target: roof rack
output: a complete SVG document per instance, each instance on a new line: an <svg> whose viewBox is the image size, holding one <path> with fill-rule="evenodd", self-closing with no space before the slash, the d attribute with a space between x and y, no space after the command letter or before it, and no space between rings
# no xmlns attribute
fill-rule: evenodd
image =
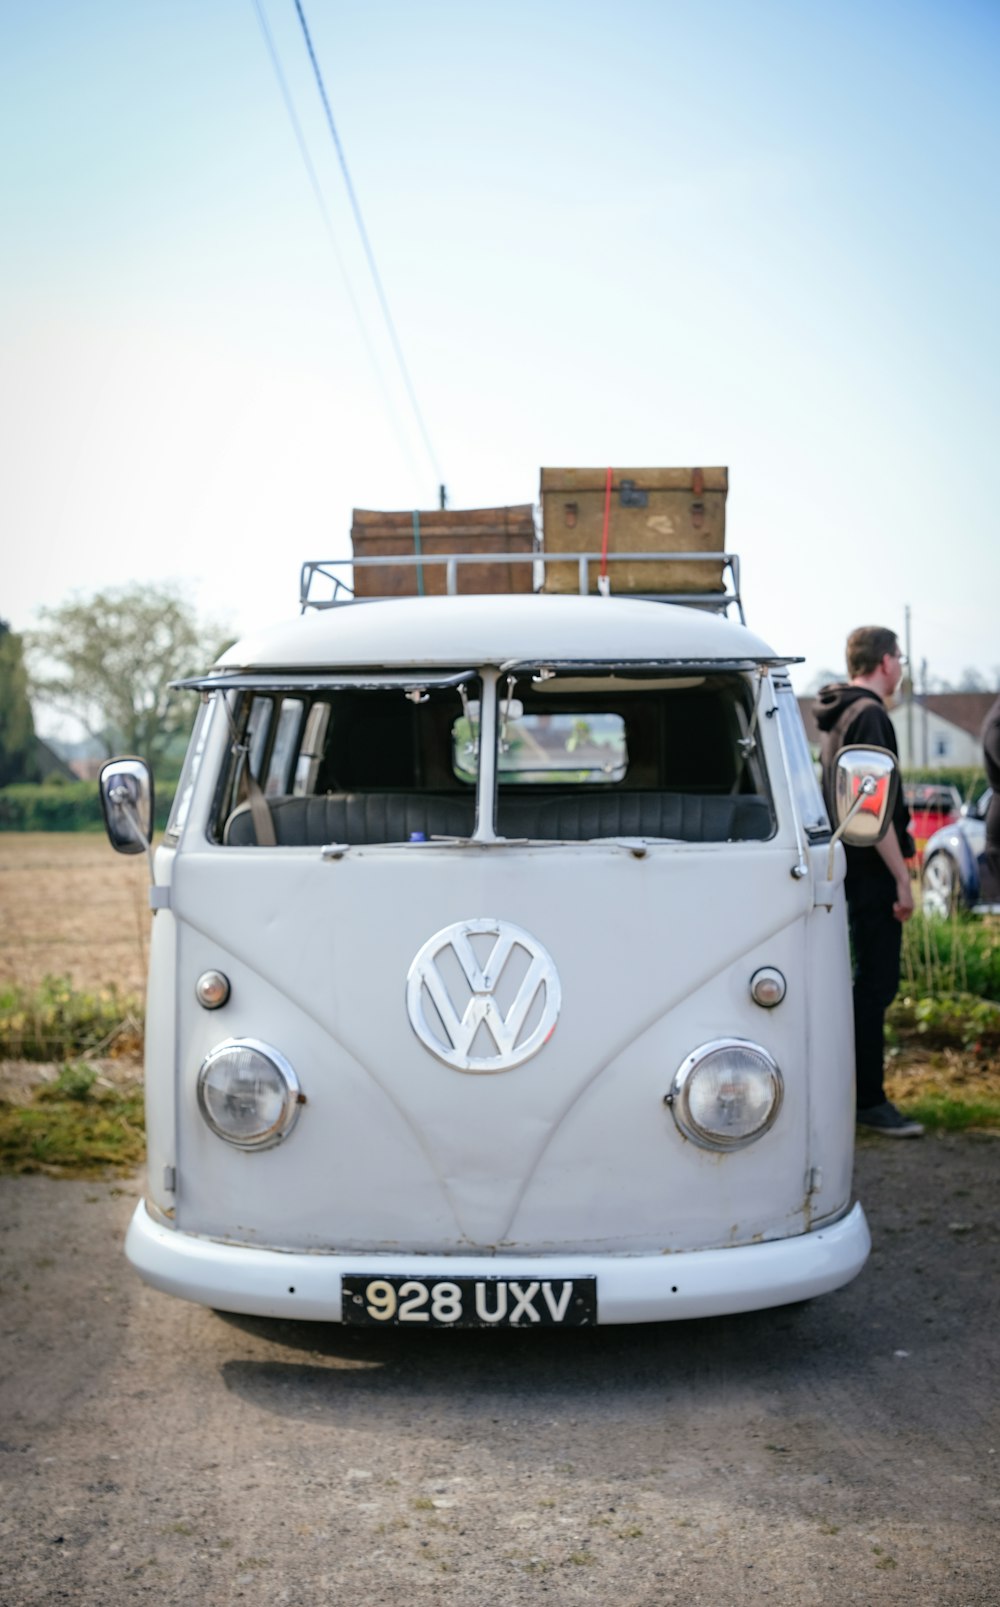
<svg viewBox="0 0 1000 1607"><path fill-rule="evenodd" d="M421 583L424 569L445 567L444 594L459 595L458 574L461 565L533 564L533 591L544 591L546 565L578 564L579 595L589 595L591 566L602 564L601 553L591 552L489 552L400 554L307 561L302 565L300 580L300 610L334 608L357 602L379 602L388 597L368 596L356 598L352 581L355 568L418 568ZM681 604L724 615L735 605L741 623L746 624L740 590L740 559L735 553L670 551L618 552L607 553L608 594L651 601ZM641 592L630 586L628 591L614 592L614 567L620 563L676 563L681 561L710 563L723 568L723 590L700 592ZM462 595L476 594L463 587ZM434 594L442 594L435 584ZM726 589L726 571L730 589Z"/></svg>

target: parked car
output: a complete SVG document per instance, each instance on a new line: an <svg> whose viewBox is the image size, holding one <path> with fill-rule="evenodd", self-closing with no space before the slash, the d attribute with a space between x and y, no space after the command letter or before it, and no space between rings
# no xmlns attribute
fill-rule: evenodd
<svg viewBox="0 0 1000 1607"><path fill-rule="evenodd" d="M911 831L916 847L916 857L919 865L923 862L927 842L941 828L958 819L962 808L962 798L957 788L951 784L931 783L906 783L904 787L904 795L911 814Z"/></svg>
<svg viewBox="0 0 1000 1607"><path fill-rule="evenodd" d="M959 817L933 833L925 846L922 873L922 905L926 913L936 916L947 916L960 909L974 909L980 902L980 861L985 845L985 816L993 792L988 788L976 801L962 807Z"/></svg>

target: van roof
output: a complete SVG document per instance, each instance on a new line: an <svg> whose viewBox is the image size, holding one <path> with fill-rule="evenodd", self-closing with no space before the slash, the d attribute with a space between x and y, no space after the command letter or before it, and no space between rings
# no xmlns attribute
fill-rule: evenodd
<svg viewBox="0 0 1000 1607"><path fill-rule="evenodd" d="M313 669L334 666L428 667L497 665L515 662L557 662L776 661L772 648L744 626L699 608L631 598L541 594L375 599L312 612L251 635L230 647L218 663L227 670L256 668Z"/></svg>

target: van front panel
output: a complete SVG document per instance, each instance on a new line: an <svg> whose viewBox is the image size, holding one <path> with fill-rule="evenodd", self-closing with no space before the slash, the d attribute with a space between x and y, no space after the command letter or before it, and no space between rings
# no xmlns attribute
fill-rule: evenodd
<svg viewBox="0 0 1000 1607"><path fill-rule="evenodd" d="M202 850L177 856L172 889L180 1005L177 1223L190 1231L294 1248L407 1247L416 1250L602 1246L627 1251L745 1243L804 1230L816 1203L809 1198L810 1077L806 1003L808 928L815 918L806 884L788 875L788 851L776 845L687 845L651 848L641 857L610 845L460 848L415 845L357 850L326 862L313 851ZM485 918L510 923L536 940L556 970L560 995L558 1018L547 1042L519 1066L486 1074L448 1065L419 1038L408 1004L407 978L415 959L437 932ZM774 1055L785 1081L782 1108L772 1130L736 1153L711 1153L682 1136L664 1100L679 1065L697 1047L725 1035L757 1043ZM293 1131L279 1147L257 1154L238 1151L212 1133L198 1112L195 1085L204 1056L227 1037L262 1039L293 1064L306 1099ZM763 1010L750 999L749 978L762 966L776 966L788 979L788 996L777 1010ZM225 1010L205 1013L193 1001L194 980L207 968L225 971L233 990ZM850 1069L836 1072L840 1105Z"/></svg>

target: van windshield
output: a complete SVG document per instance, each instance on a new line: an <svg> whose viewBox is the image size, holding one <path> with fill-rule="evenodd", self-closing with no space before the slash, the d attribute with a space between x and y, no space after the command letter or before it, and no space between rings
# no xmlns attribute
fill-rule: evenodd
<svg viewBox="0 0 1000 1607"><path fill-rule="evenodd" d="M251 847L257 843L251 792L264 795L279 846L359 845L481 837L575 842L620 837L706 842L764 840L775 831L770 791L759 747L747 738L752 719L752 689L741 673L630 679L603 674L464 675L450 684L332 685L241 687L231 706L234 737L219 783L211 835L222 844ZM482 752L483 730L494 733L489 754Z"/></svg>
<svg viewBox="0 0 1000 1607"><path fill-rule="evenodd" d="M586 840L620 836L689 841L754 841L771 836L774 826L766 777L756 745L743 746L751 722L751 693L744 678L736 674L646 679L566 674L502 677L498 690L495 828L500 836L547 840Z"/></svg>
<svg viewBox="0 0 1000 1607"><path fill-rule="evenodd" d="M251 781L262 792L273 817L278 846L387 843L472 836L476 813L476 781L455 774L452 729L480 707L479 677L472 676L456 685L344 685L296 690L286 681L280 691L248 688L237 696L233 716L235 737L220 782L213 834L218 841L237 847L257 844L250 797ZM470 723L470 745L478 740Z"/></svg>

